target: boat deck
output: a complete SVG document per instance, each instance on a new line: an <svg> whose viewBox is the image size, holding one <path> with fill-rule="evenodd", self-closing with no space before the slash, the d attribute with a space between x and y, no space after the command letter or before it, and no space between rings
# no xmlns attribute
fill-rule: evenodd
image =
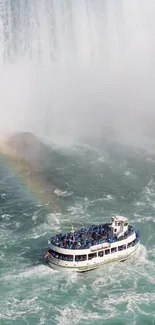
<svg viewBox="0 0 155 325"><path fill-rule="evenodd" d="M90 227L82 228L78 231L72 232L65 234L58 234L53 237L50 238L50 242L54 245L61 248L70 249L87 249L91 246L102 244L107 242L111 243L125 239L129 236L135 231L133 227L129 225L128 227L128 231L123 234L125 235L118 238L117 235L112 236L111 223L105 223L107 224L95 225L91 225Z"/></svg>

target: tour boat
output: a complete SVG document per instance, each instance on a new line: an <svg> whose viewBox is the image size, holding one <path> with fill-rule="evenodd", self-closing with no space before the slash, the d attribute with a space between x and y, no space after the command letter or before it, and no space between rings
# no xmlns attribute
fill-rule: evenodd
<svg viewBox="0 0 155 325"><path fill-rule="evenodd" d="M49 264L53 269L60 270L66 269L67 271L78 272L84 272L98 268L110 262L119 261L124 261L132 256L138 248L140 241L140 234L128 223L128 219L123 216L114 216L111 223L106 223L98 225L93 225L75 231L72 229L68 234L58 234L48 240L48 246L49 248L45 256Z"/></svg>

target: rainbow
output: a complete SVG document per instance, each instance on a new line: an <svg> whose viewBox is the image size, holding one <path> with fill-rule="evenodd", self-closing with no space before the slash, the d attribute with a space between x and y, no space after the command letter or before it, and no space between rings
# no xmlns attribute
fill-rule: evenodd
<svg viewBox="0 0 155 325"><path fill-rule="evenodd" d="M45 181L41 175L33 170L32 169L29 163L23 159L19 158L17 154L14 149L10 147L6 139L4 139L0 141L0 154L5 164L5 167L7 167L8 171L13 173L16 174L18 179L21 184L25 186L25 187L32 195L33 199L37 201L39 200L40 204L46 206L47 210L50 212L60 212L60 208L58 204L57 199L55 196L54 192L52 190L51 192L47 191L47 185Z"/></svg>

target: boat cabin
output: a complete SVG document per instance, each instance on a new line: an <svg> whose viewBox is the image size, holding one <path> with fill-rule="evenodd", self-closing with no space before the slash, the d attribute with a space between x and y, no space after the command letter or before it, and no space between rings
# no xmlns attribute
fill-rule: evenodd
<svg viewBox="0 0 155 325"><path fill-rule="evenodd" d="M113 217L112 218L112 222L111 226L112 232L112 236L115 236L115 234L118 238L124 235L124 233L128 232L128 219L126 217L122 216L115 216Z"/></svg>

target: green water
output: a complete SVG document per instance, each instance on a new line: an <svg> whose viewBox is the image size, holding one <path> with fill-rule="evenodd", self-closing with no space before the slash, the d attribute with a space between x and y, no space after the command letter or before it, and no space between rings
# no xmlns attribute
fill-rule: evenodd
<svg viewBox="0 0 155 325"><path fill-rule="evenodd" d="M43 205L31 191L25 187L18 175L1 160L0 165L0 227L0 290L1 294L0 305L0 325L33 325L37 324L86 325L122 325L126 324L143 325L155 324L155 183L155 155L143 150L133 149L123 146L105 146L99 147L82 145L66 149L57 148L53 153L53 163L51 174L55 204L53 210L49 210L48 205ZM43 258L45 253L48 237L57 232L69 231L72 223L74 228L93 223L107 222L114 213L122 214L128 217L130 221L141 232L141 245L139 250L133 258L127 262L108 265L100 269L84 274L69 274L57 272L49 268L45 263ZM59 214L55 208L59 206Z"/></svg>

